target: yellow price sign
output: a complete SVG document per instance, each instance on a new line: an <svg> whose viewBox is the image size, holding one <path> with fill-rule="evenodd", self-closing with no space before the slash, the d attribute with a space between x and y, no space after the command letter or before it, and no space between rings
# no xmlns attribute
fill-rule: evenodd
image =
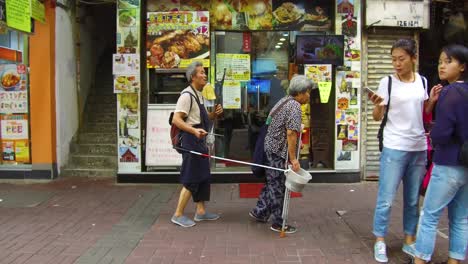
<svg viewBox="0 0 468 264"><path fill-rule="evenodd" d="M318 86L319 90L320 98L321 103L328 103L331 91L332 86L332 82L318 82Z"/></svg>

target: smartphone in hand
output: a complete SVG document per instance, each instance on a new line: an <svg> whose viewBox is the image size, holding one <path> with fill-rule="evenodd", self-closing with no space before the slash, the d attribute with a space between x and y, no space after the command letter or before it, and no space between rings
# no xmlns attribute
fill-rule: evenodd
<svg viewBox="0 0 468 264"><path fill-rule="evenodd" d="M368 98L371 98L375 93L373 90L368 87L364 87L365 92L367 92L368 96Z"/></svg>

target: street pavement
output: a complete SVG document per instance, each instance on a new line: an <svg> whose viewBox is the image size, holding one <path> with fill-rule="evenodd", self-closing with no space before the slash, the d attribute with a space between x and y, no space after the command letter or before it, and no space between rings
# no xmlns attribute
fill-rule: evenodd
<svg viewBox="0 0 468 264"><path fill-rule="evenodd" d="M221 214L220 220L200 222L194 227L184 228L172 224L170 220L177 202L180 186L176 184L115 185L114 179L73 178L63 178L49 182L0 182L0 263L57 264L75 263L80 264L100 264L119 263L138 264L149 263L166 264L250 263L254 264L345 263L374 263L372 251L373 244L372 221L377 185L374 181L355 184L310 184L304 189L302 198L291 198L288 223L297 226L299 232L282 237L269 229L269 225L252 221L247 214L257 200L240 198L238 184L217 184L212 186L211 202L206 205L209 211ZM390 263L409 263L410 259L401 251L402 241L402 198L401 191L394 204L387 242ZM434 261L442 261L447 258L448 242L447 218L445 213L439 227ZM192 217L195 211L194 203L190 203L185 213Z"/></svg>

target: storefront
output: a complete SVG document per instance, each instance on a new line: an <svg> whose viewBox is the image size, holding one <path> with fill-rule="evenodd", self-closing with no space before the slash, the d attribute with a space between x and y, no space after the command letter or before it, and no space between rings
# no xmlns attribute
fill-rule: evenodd
<svg viewBox="0 0 468 264"><path fill-rule="evenodd" d="M172 149L169 133L168 115L173 111L180 91L188 85L184 75L186 66L194 60L202 61L209 75L209 83L204 89L205 102L209 107L220 102L224 108L224 117L214 125L215 141L210 150L211 155L250 162L258 133L273 105L286 94L289 81L294 74L305 75L313 80L318 88L312 93L310 103L303 106L303 123L305 127L302 138L302 147L299 158L302 166L314 175L313 181L324 182L356 182L360 180L361 66L361 0L316 1L295 0L205 1L118 0L117 51L113 58L114 74L114 90L117 95L118 119L118 182L176 182L182 156ZM234 162L212 159L211 164L215 182L259 181L251 175L250 167Z"/></svg>
<svg viewBox="0 0 468 264"><path fill-rule="evenodd" d="M396 40L404 38L413 39L416 41L418 47L421 47L420 34L424 29L428 29L430 19L429 8L430 4L428 0L422 1L392 1L377 0L367 3L366 18L365 20L366 28L363 33L363 53L367 55L363 57L363 66L362 77L364 85L374 90L377 90L381 79L394 73L390 51L393 44ZM377 133L381 123L373 120L372 114L374 107L372 103L367 97L363 97L363 108L362 129L366 132L362 134L362 145L361 149L362 163L362 174L364 179L369 180L378 180L380 167L380 153L378 145ZM436 63L438 60L432 61L423 59L421 55L421 49L419 49L418 63L422 68L431 63ZM434 50L434 54L439 53ZM423 73L427 78L429 76ZM382 16L383 12L386 16ZM434 65L434 69L438 68Z"/></svg>
<svg viewBox="0 0 468 264"><path fill-rule="evenodd" d="M55 88L52 84L54 77L50 71L53 67L53 42L51 45L51 29L55 24L54 17L51 8L36 0L14 1L0 0L0 103L0 139L1 145L0 178L13 179L51 179L57 176L53 152L54 140L52 131L54 117L50 108L53 104L53 96L50 92Z"/></svg>

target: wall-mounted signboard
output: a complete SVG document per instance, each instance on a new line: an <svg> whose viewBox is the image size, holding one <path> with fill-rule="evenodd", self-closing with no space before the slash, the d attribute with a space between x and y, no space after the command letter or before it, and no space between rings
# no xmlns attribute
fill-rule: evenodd
<svg viewBox="0 0 468 264"><path fill-rule="evenodd" d="M366 6L366 26L402 27L407 28L420 28L429 29L429 0L412 1L382 0L373 0L371 1L367 1Z"/></svg>

